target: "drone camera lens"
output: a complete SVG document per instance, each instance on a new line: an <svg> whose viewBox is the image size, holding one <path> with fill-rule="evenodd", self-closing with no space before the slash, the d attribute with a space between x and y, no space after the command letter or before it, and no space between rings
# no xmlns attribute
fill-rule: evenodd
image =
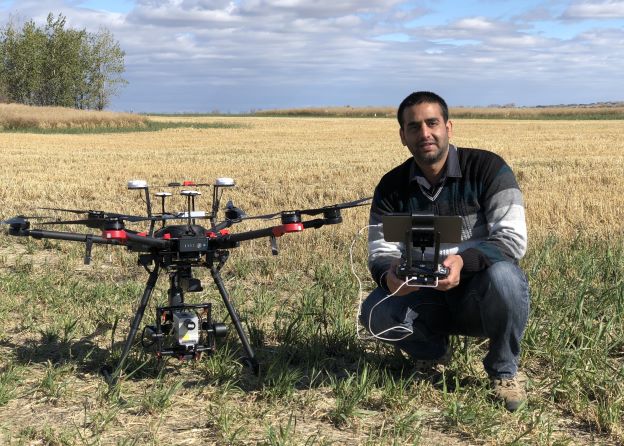
<svg viewBox="0 0 624 446"><path fill-rule="evenodd" d="M188 319L184 321L184 326L189 330L194 330L196 327L196 323L192 320L190 319Z"/></svg>

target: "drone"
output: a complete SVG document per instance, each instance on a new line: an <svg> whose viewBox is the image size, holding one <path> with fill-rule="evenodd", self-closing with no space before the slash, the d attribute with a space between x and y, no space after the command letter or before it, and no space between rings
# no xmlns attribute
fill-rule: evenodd
<svg viewBox="0 0 624 446"><path fill-rule="evenodd" d="M161 188L182 188L180 194L186 202L186 210L182 212L167 212L166 200L172 196L172 192L158 192L154 194L160 201L160 212L154 212L147 182L143 180L132 180L127 183L127 189L141 192L146 205L146 215L140 216L94 210L55 208L39 208L47 210L76 214L84 217L72 220L56 220L33 223L37 228L31 227L31 221L42 217L17 216L0 222L9 226L8 234L12 236L62 240L85 243L84 264L91 263L93 245L106 245L123 246L138 255L138 264L148 272L148 279L132 321L116 369L109 368L102 370L110 383L118 379L124 371L124 366L138 333L151 296L161 273L166 271L169 281L167 306L156 307L155 324L144 326L140 339L144 350L155 354L158 359L173 357L182 360L196 359L216 351L216 339L227 336L229 326L225 323L212 321L212 303L191 304L184 301L186 293L203 292L202 281L194 276L193 268L207 268L222 299L244 351L243 363L251 368L254 374L259 375L259 364L223 281L221 270L229 257L230 251L246 241L262 238L269 238L273 256L278 254L277 239L283 235L342 222L341 210L369 204L371 197L348 202L310 209L289 210L258 216L248 216L229 199L225 207L223 220L217 221L223 189L235 187L233 178L217 178L213 184L190 181L168 183ZM272 220L278 218L279 224L259 229L232 233L231 226L246 220ZM196 210L196 202L201 194L199 188L207 186L213 189L211 211ZM100 235L76 232L47 230L43 228L52 225L79 225L101 231ZM126 223L142 223L149 226L141 232L127 228ZM202 225L200 220L205 220L209 224Z"/></svg>

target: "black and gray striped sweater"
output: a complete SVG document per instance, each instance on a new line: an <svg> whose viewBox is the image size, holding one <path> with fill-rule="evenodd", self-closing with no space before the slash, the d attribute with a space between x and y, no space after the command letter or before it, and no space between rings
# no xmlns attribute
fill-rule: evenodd
<svg viewBox="0 0 624 446"><path fill-rule="evenodd" d="M442 258L452 254L459 254L465 263L462 272L463 277L473 274L500 260L518 261L525 254L527 245L527 233L522 195L512 170L501 157L491 152L478 149L460 148L450 145L442 183L432 190L425 189L416 179L419 169L412 157L383 176L375 190L370 216L369 243L369 267L375 281L379 284L383 274L388 268L393 259L400 257L404 247L402 243L385 242L381 224L381 214L394 213L428 212L442 216L462 216L462 235L460 244L442 244L440 253ZM432 256L432 252L427 251L426 256Z"/></svg>

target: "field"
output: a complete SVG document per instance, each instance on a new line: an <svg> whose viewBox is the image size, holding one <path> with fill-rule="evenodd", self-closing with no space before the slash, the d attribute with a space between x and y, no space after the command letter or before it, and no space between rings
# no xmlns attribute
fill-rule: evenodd
<svg viewBox="0 0 624 446"><path fill-rule="evenodd" d="M479 108L465 107L451 107L450 115L456 118L465 119L512 119L531 120L535 119L546 120L556 119L581 120L624 119L624 102L613 103L539 107L483 107ZM255 116L294 116L299 117L303 116L316 117L385 117L394 118L396 114L396 107L355 107L346 106L342 107L310 108L303 108L278 110L263 110L255 112Z"/></svg>
<svg viewBox="0 0 624 446"><path fill-rule="evenodd" d="M362 280L365 294L373 285L366 275L366 207L343 211L344 223L279 238L280 255L272 256L268 240L253 241L234 250L222 273L263 367L257 378L237 362L239 343L233 331L215 354L196 363L156 363L135 347L130 364L132 375L109 389L99 373L100 365L116 358L147 276L132 253L95 246L92 265L83 265L84 246L78 244L20 239L0 234L0 444L94 445L99 444L309 444L624 444L624 201L622 120L455 120L455 145L490 149L502 155L514 169L526 199L530 248L523 263L532 287L532 310L523 346L522 369L528 377L529 403L513 415L490 401L481 361L486 347L484 341L457 339L453 362L439 383L412 379L410 368L388 348L357 339L355 326L359 286L351 270L349 249L353 241L353 267ZM47 213L34 208L52 206L140 213L145 207L136 191L126 191L127 180L141 178L154 185L189 179L211 182L215 177L234 177L238 186L225 195L250 215L334 203L369 196L382 174L409 156L399 141L396 121L390 118L210 117L151 117L161 122L178 121L205 128L166 128L152 132L74 134L0 133L3 161L0 167L0 218ZM226 313L207 273L200 273L206 292L187 296L192 301L213 301L222 320ZM167 283L162 277L152 303L165 303ZM200 203L208 210L210 193L206 189ZM240 225L240 229L263 227L262 221ZM152 308L144 320L152 324Z"/></svg>

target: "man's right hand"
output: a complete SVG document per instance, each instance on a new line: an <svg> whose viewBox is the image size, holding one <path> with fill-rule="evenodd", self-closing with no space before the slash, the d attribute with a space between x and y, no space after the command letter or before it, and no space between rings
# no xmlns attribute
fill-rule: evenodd
<svg viewBox="0 0 624 446"><path fill-rule="evenodd" d="M397 268L400 263L400 259L395 259L390 266L385 276L386 285L390 292L390 294L397 296L404 296L420 289L416 286L408 284L404 284L405 280L402 279L397 276L396 273Z"/></svg>

